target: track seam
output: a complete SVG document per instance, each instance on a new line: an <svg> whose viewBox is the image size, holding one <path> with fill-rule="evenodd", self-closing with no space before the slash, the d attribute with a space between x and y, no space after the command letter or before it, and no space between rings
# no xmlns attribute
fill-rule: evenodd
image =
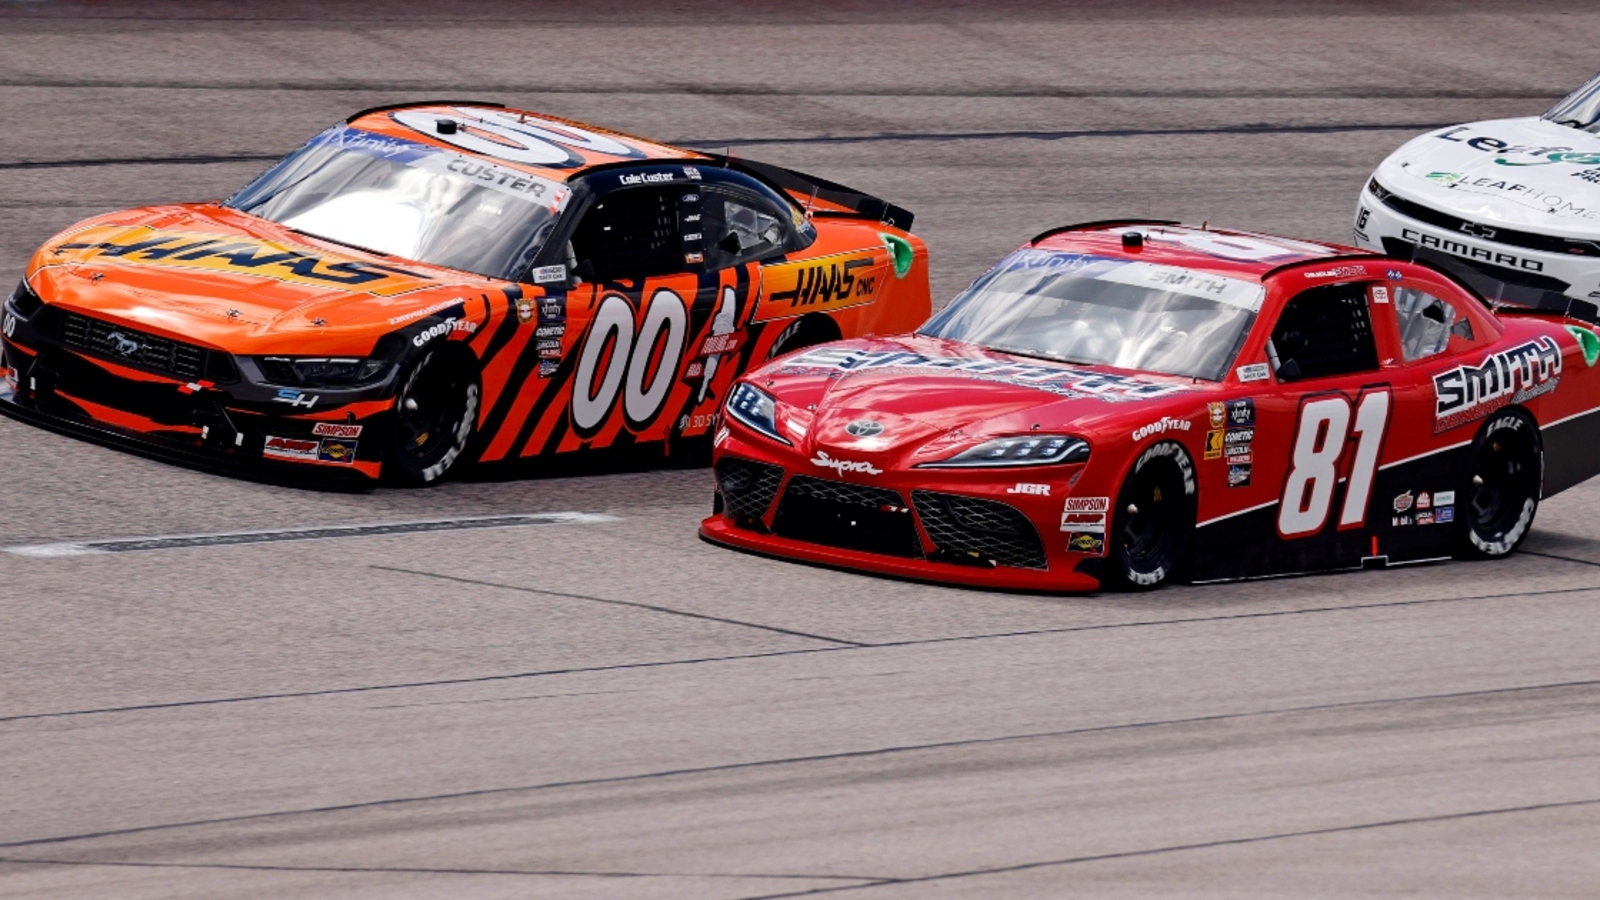
<svg viewBox="0 0 1600 900"><path fill-rule="evenodd" d="M886 879L862 885L826 887L803 891L747 896L740 900L774 900L896 885L926 883L1104 861L1119 860L1300 838L1332 835L1401 826L1451 821L1492 816L1584 807L1600 804L1600 798L1587 799L1468 811L1406 818L1278 833L1066 858L924 876Z"/></svg>
<svg viewBox="0 0 1600 900"><path fill-rule="evenodd" d="M0 843L0 848L7 849L206 826L371 809L403 805L547 791L566 788L621 784L699 775L980 746L1135 730L1176 727L1309 713L1565 689L1600 687L1599 679L1332 703L1117 724L887 747L693 767L623 775L405 797L161 824Z"/></svg>
<svg viewBox="0 0 1600 900"><path fill-rule="evenodd" d="M802 649L560 669L424 681L169 702L92 709L0 716L0 724L24 721L290 699L298 699L434 687L444 687L545 677L767 659L780 657L861 650L890 649L937 644L1075 633L1089 631L1208 623L1234 620L1322 614L1485 600L1534 597L1600 591L1600 585L1542 591L1439 598L1200 617L1114 623L935 638L921 640Z"/></svg>

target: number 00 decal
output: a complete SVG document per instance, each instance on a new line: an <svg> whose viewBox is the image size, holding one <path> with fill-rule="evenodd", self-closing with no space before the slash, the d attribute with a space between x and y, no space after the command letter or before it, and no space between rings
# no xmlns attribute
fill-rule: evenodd
<svg viewBox="0 0 1600 900"><path fill-rule="evenodd" d="M614 406L619 392L624 395L624 408L630 425L643 426L656 417L671 388L687 337L688 317L684 300L671 290L663 288L654 291L636 335L633 306L622 295L610 294L602 298L581 350L573 382L572 419L579 432L591 432L605 420ZM598 384L594 383L603 366L604 371ZM609 347L609 357L601 359Z"/></svg>
<svg viewBox="0 0 1600 900"><path fill-rule="evenodd" d="M1364 525L1380 451L1389 418L1391 392L1386 388L1362 393L1352 416L1350 399L1339 393L1308 400L1301 405L1291 455L1291 463L1280 505L1278 529L1282 537L1297 537L1318 532L1326 524L1333 502L1338 479L1338 464L1353 433L1357 436L1339 519L1339 529Z"/></svg>

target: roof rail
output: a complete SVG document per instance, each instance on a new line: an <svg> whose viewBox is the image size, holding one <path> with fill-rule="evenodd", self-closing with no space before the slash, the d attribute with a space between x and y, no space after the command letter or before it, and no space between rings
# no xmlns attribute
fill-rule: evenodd
<svg viewBox="0 0 1600 900"><path fill-rule="evenodd" d="M1304 258L1280 265L1271 269L1259 276L1263 282L1280 272L1302 266L1332 261L1347 262L1373 261L1396 262L1412 262L1410 261L1379 253L1360 253L1354 254L1337 252L1324 256L1319 256Z"/></svg>
<svg viewBox="0 0 1600 900"><path fill-rule="evenodd" d="M1151 225L1172 226L1181 225L1179 221L1171 220L1145 219L1131 218L1127 219L1118 219L1098 220L1067 225L1047 230L1037 235L1030 240L1029 244L1035 244L1047 238L1064 232L1123 225Z"/></svg>
<svg viewBox="0 0 1600 900"><path fill-rule="evenodd" d="M346 124L351 124L358 119L369 114L391 110L425 106L448 105L454 105L499 108L505 108L504 104L486 101L455 99L439 99L437 100L426 100L384 105L362 110L350 116L345 120Z"/></svg>

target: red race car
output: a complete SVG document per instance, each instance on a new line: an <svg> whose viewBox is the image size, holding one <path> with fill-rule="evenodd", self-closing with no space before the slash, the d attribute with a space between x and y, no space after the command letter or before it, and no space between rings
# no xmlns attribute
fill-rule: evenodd
<svg viewBox="0 0 1600 900"><path fill-rule="evenodd" d="M1600 346L1594 305L1575 299L1565 311L1494 307L1438 269L1337 246L1157 222L1089 223L1046 232L1004 259L912 335L832 343L769 363L734 385L715 442L716 506L700 531L710 541L776 556L920 579L1010 589L1081 591L1116 585L1151 587L1176 579L1213 581L1511 553L1526 536L1540 500L1600 473Z"/></svg>

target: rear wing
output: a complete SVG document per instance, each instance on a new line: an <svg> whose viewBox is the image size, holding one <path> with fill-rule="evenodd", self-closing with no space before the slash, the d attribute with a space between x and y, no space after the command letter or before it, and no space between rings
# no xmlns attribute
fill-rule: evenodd
<svg viewBox="0 0 1600 900"><path fill-rule="evenodd" d="M881 222L906 231L910 230L914 217L910 211L873 196L835 182L777 166L745 159L718 157L719 161L728 167L764 181L804 204L813 199L822 203L813 209L813 215L868 219Z"/></svg>

